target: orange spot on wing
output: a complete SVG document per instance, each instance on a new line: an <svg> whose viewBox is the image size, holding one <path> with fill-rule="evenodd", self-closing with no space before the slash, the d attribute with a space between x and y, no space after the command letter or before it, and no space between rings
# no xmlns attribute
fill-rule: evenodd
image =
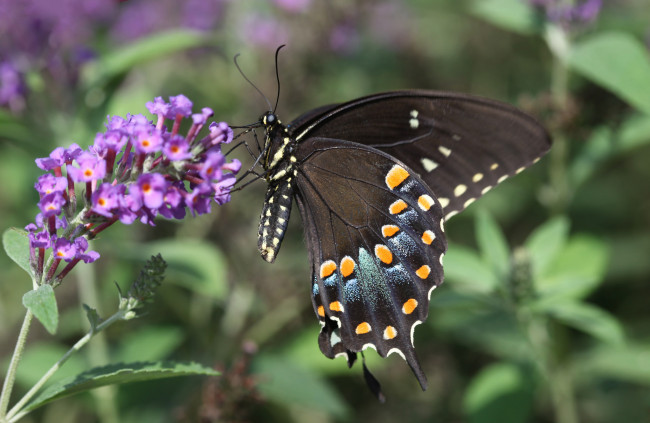
<svg viewBox="0 0 650 423"><path fill-rule="evenodd" d="M409 314L413 313L413 312L416 308L418 304L417 300L411 298L404 303L402 309L403 313L408 315Z"/></svg>
<svg viewBox="0 0 650 423"><path fill-rule="evenodd" d="M421 209L425 211L427 211L434 205L434 201L431 196L424 194L426 195L421 195L418 199L418 203Z"/></svg>
<svg viewBox="0 0 650 423"><path fill-rule="evenodd" d="M391 190L395 188L401 184L405 180L409 177L409 173L402 167L398 165L394 165L391 169L386 176L386 184Z"/></svg>
<svg viewBox="0 0 650 423"><path fill-rule="evenodd" d="M396 214L400 213L408 207L408 206L402 199L396 201L389 206L389 210L390 214Z"/></svg>
<svg viewBox="0 0 650 423"><path fill-rule="evenodd" d="M422 265L416 272L417 276L423 279L427 278L430 273L431 270L429 266L427 265Z"/></svg>
<svg viewBox="0 0 650 423"><path fill-rule="evenodd" d="M388 264L392 263L393 259L393 256L390 250L384 245L376 245L375 248L375 254L383 263Z"/></svg>
<svg viewBox="0 0 650 423"><path fill-rule="evenodd" d="M385 225L383 226L382 227L382 235L385 237L390 237L394 235L400 230L398 226L392 225Z"/></svg>
<svg viewBox="0 0 650 423"><path fill-rule="evenodd" d="M325 317L325 311L323 306L321 305L322 306L318 306L317 312L319 316L324 317Z"/></svg>
<svg viewBox="0 0 650 423"><path fill-rule="evenodd" d="M431 230L427 230L423 233L422 238L422 240L424 244L430 245L433 241L435 239L435 235Z"/></svg>
<svg viewBox="0 0 650 423"><path fill-rule="evenodd" d="M328 277L333 274L336 269L336 265L334 261L330 260L328 260L321 264L320 271L320 275L321 279L327 278Z"/></svg>
<svg viewBox="0 0 650 423"><path fill-rule="evenodd" d="M394 338L397 336L397 332L395 328L392 326L387 326L384 331L383 337L385 338L383 339L389 340Z"/></svg>
<svg viewBox="0 0 650 423"><path fill-rule="evenodd" d="M361 322L356 328L355 332L360 335L363 334L369 333L371 331L371 327L369 323L365 322Z"/></svg>
<svg viewBox="0 0 650 423"><path fill-rule="evenodd" d="M341 268L341 273L343 277L347 277L353 273L355 267L355 263L353 259L348 256L345 256L341 261L340 270Z"/></svg>
<svg viewBox="0 0 650 423"><path fill-rule="evenodd" d="M331 302L329 306L330 310L337 312L343 312L343 305L338 301L333 301L335 302Z"/></svg>

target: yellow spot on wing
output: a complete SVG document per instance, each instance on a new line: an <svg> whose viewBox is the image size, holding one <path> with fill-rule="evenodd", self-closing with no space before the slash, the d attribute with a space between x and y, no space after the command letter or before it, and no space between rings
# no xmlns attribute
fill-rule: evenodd
<svg viewBox="0 0 650 423"><path fill-rule="evenodd" d="M397 336L397 332L395 328L392 326L387 326L384 331L383 337L385 340L389 340L394 338Z"/></svg>
<svg viewBox="0 0 650 423"><path fill-rule="evenodd" d="M495 170L499 167L498 163L493 163L490 168L490 170Z"/></svg>
<svg viewBox="0 0 650 423"><path fill-rule="evenodd" d="M389 210L390 214L396 214L400 213L408 207L408 206L402 199L396 201L389 206Z"/></svg>
<svg viewBox="0 0 650 423"><path fill-rule="evenodd" d="M325 317L325 313L324 308L322 305L319 305L317 311L318 315L322 317Z"/></svg>
<svg viewBox="0 0 650 423"><path fill-rule="evenodd" d="M425 244L430 245L433 241L435 239L435 235L431 230L427 230L423 233L422 238L422 240Z"/></svg>
<svg viewBox="0 0 650 423"><path fill-rule="evenodd" d="M335 302L331 302L329 306L330 310L337 312L343 312L343 305L338 301L333 301Z"/></svg>
<svg viewBox="0 0 650 423"><path fill-rule="evenodd" d="M458 197L465 193L467 189L467 186L463 184L460 184L456 186L454 190L454 194L457 198Z"/></svg>
<svg viewBox="0 0 650 423"><path fill-rule="evenodd" d="M408 300L403 304L402 310L404 314L411 314L416 308L418 304L417 300L416 300L412 298Z"/></svg>
<svg viewBox="0 0 650 423"><path fill-rule="evenodd" d="M398 165L394 165L391 169L387 174L386 179L386 184L391 190L395 188L401 184L405 180L409 177L409 173L402 167Z"/></svg>
<svg viewBox="0 0 650 423"><path fill-rule="evenodd" d="M450 200L447 198L438 198L438 199L440 203L443 208L450 204Z"/></svg>
<svg viewBox="0 0 650 423"><path fill-rule="evenodd" d="M400 230L398 226L392 225L385 225L383 226L382 227L382 235L385 237L390 237L394 235Z"/></svg>
<svg viewBox="0 0 650 423"><path fill-rule="evenodd" d="M430 195L424 194L425 195L421 195L418 199L418 204L421 209L425 211L427 211L434 205L434 201Z"/></svg>
<svg viewBox="0 0 650 423"><path fill-rule="evenodd" d="M478 182L483 179L483 175L482 173L478 173L473 176L472 181L476 183L477 182Z"/></svg>
<svg viewBox="0 0 650 423"><path fill-rule="evenodd" d="M427 265L422 265L416 272L417 276L421 278L422 279L426 279L430 273L431 270L429 266Z"/></svg>
<svg viewBox="0 0 650 423"><path fill-rule="evenodd" d="M353 259L349 256L345 256L341 261L340 269L343 277L347 277L351 274L353 273L355 267L355 263Z"/></svg>
<svg viewBox="0 0 650 423"><path fill-rule="evenodd" d="M383 263L388 264L392 263L393 260L393 256L390 250L384 245L379 244L375 246L375 254Z"/></svg>
<svg viewBox="0 0 650 423"><path fill-rule="evenodd" d="M356 327L355 332L360 335L363 334L369 333L371 331L371 327L369 323L365 322L362 322Z"/></svg>
<svg viewBox="0 0 650 423"><path fill-rule="evenodd" d="M333 274L336 269L336 265L334 261L330 260L328 260L321 264L320 271L320 275L321 279L328 277Z"/></svg>

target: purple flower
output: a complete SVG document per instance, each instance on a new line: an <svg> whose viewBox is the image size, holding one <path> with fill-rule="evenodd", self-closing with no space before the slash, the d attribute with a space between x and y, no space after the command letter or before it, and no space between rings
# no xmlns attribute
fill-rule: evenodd
<svg viewBox="0 0 650 423"><path fill-rule="evenodd" d="M212 190L210 184L200 184L194 188L192 192L188 194L185 198L185 202L193 216L198 215L209 213L211 209L210 204Z"/></svg>
<svg viewBox="0 0 650 423"><path fill-rule="evenodd" d="M58 238L55 242L53 249L53 254L56 259L63 260L69 262L75 258L77 254L77 249L76 245L65 238Z"/></svg>
<svg viewBox="0 0 650 423"><path fill-rule="evenodd" d="M214 199L217 204L222 205L230 201L231 197L230 192L232 188L236 181L235 175L230 174L225 174L221 181L212 184L212 187L215 192Z"/></svg>
<svg viewBox="0 0 650 423"><path fill-rule="evenodd" d="M186 160L192 157L192 155L190 152L190 146L188 142L185 137L178 135L174 135L164 144L163 148L163 152L168 159L172 161Z"/></svg>
<svg viewBox="0 0 650 423"><path fill-rule="evenodd" d="M185 205L183 194L187 194L182 182L178 182L169 185L164 197L164 205L159 210L160 214L169 219L175 218L176 219L180 219L184 218L186 214Z"/></svg>
<svg viewBox="0 0 650 423"><path fill-rule="evenodd" d="M116 152L121 150L127 142L127 138L122 131L114 130L110 130L103 134L99 133L96 135L93 147L94 151L99 155L105 155L108 150L114 151Z"/></svg>
<svg viewBox="0 0 650 423"><path fill-rule="evenodd" d="M167 103L160 97L156 97L153 102L147 102L146 107L151 114L158 115L167 116L171 108L171 105Z"/></svg>
<svg viewBox="0 0 650 423"><path fill-rule="evenodd" d="M216 180L220 180L222 175L221 167L225 164L225 156L219 151L210 150L207 154L206 159L203 163L200 171L200 175L204 180L209 181Z"/></svg>
<svg viewBox="0 0 650 423"><path fill-rule="evenodd" d="M88 248L88 241L83 237L79 237L74 240L75 254L75 259L83 260L85 263L89 263L93 262L101 256L97 252L90 250L92 251L85 252ZM69 259L65 261L70 261Z"/></svg>
<svg viewBox="0 0 650 423"><path fill-rule="evenodd" d="M91 204L91 210L96 213L109 218L113 218L113 211L120 207L120 198L124 195L126 187L122 184L114 186L109 183L102 183L95 191L92 195Z"/></svg>
<svg viewBox="0 0 650 423"><path fill-rule="evenodd" d="M43 217L47 218L52 216L56 216L60 214L64 205L65 205L66 201L61 192L53 192L46 195L39 201L38 206L42 213Z"/></svg>
<svg viewBox="0 0 650 423"><path fill-rule="evenodd" d="M131 196L135 201L135 205L144 205L150 209L155 210L162 206L167 186L167 182L163 176L157 173L146 173L139 177L136 184L132 185L130 191Z"/></svg>
<svg viewBox="0 0 650 423"><path fill-rule="evenodd" d="M106 174L106 162L92 154L84 152L77 157L76 161L80 168L72 167L73 166L68 167L68 173L74 182L90 182L104 178Z"/></svg>
<svg viewBox="0 0 650 423"><path fill-rule="evenodd" d="M39 177L38 181L35 185L35 188L41 196L49 194L53 192L63 192L67 187L67 181L65 177L56 177L48 173Z"/></svg>
<svg viewBox="0 0 650 423"><path fill-rule="evenodd" d="M41 231L36 233L31 231L29 234L30 246L33 248L50 248L52 244L51 243L51 237L47 231Z"/></svg>
<svg viewBox="0 0 650 423"><path fill-rule="evenodd" d="M242 164L241 163L238 159L234 159L229 163L224 164L221 168L223 170L228 170L230 171L234 174L238 173L241 168Z"/></svg>
<svg viewBox="0 0 650 423"><path fill-rule="evenodd" d="M59 147L55 148L50 154L48 158L42 158L36 159L37 166L43 170L48 171L63 166L63 164L70 163L82 154L82 150L75 142L66 149Z"/></svg>
<svg viewBox="0 0 650 423"><path fill-rule="evenodd" d="M212 116L213 116L214 113L212 109L208 108L202 108L202 110L200 114L194 114L192 115L193 123L196 125L201 125L205 124L208 118Z"/></svg>
<svg viewBox="0 0 650 423"><path fill-rule="evenodd" d="M575 23L590 23L596 19L602 6L602 0L579 0L571 4L567 4L558 0L529 0L529 4L545 11L547 17L550 21L555 22L566 27L570 26Z"/></svg>
<svg viewBox="0 0 650 423"><path fill-rule="evenodd" d="M149 128L145 129L143 128L138 131L134 144L137 152L146 154L151 153L155 153L161 151L163 143L163 137L161 133L155 129Z"/></svg>
<svg viewBox="0 0 650 423"><path fill-rule="evenodd" d="M210 137L212 145L217 145L221 143L230 143L233 138L233 131L226 122L222 122L216 123L214 122L209 125Z"/></svg>
<svg viewBox="0 0 650 423"><path fill-rule="evenodd" d="M186 96L182 95L174 96L170 97L170 103L171 107L166 117L170 119L176 119L179 115L183 117L189 117L192 113L192 103Z"/></svg>

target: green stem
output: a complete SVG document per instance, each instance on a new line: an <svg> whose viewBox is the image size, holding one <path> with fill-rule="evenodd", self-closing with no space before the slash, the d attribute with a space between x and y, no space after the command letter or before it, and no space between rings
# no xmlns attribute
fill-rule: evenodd
<svg viewBox="0 0 650 423"><path fill-rule="evenodd" d="M6 422L6 413L8 408L11 395L15 381L17 368L21 358L22 358L27 336L28 335L33 315L31 311L27 310L10 363L0 396L0 422Z"/></svg>
<svg viewBox="0 0 650 423"><path fill-rule="evenodd" d="M88 343L92 336L101 331L115 322L123 319L125 312L120 310L98 325L95 329L90 331L70 348L40 379L20 400L9 412L6 417L8 422L16 422L30 411L24 410L21 411L22 407L32 399L39 389L43 387L52 376L68 359L71 355L82 348Z"/></svg>

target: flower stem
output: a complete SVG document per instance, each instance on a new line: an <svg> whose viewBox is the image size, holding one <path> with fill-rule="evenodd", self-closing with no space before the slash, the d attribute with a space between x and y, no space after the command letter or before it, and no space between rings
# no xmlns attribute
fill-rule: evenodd
<svg viewBox="0 0 650 423"><path fill-rule="evenodd" d="M124 315L124 311L120 310L114 314L100 324L93 331L92 329L69 349L16 404L9 412L6 416L6 421L11 422L17 421L30 411L25 410L20 411L38 391L67 360L74 353L86 345L93 335L101 331L115 322L123 319Z"/></svg>
<svg viewBox="0 0 650 423"><path fill-rule="evenodd" d="M17 368L23 353L27 337L33 316L31 311L27 310L10 363L3 385L2 391L0 395L0 422L6 421L7 411L11 395L15 381Z"/></svg>

